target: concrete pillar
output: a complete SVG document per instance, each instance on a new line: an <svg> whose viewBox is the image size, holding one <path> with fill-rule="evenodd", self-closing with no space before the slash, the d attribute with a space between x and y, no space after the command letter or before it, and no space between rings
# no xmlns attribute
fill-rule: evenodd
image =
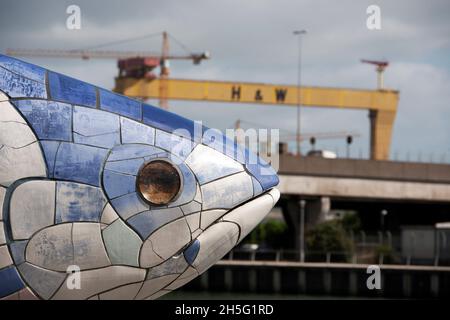
<svg viewBox="0 0 450 320"><path fill-rule="evenodd" d="M412 293L412 289L411 276L409 273L405 273L403 276L403 293L404 297L410 297Z"/></svg>
<svg viewBox="0 0 450 320"><path fill-rule="evenodd" d="M307 199L305 209L305 228L308 229L325 220L326 217L330 210L331 202L329 197L319 197L315 199ZM282 206L283 208L283 214L286 221L288 225L293 227L291 230L294 232L292 242L293 246L296 250L300 250L300 224L301 226L300 217L300 199L297 197L291 197L285 201Z"/></svg>
<svg viewBox="0 0 450 320"><path fill-rule="evenodd" d="M255 269L250 269L249 272L249 280L248 278L249 284L249 288L250 292L256 292L257 290L257 273Z"/></svg>
<svg viewBox="0 0 450 320"><path fill-rule="evenodd" d="M313 200L308 201L306 207L306 223L308 227L312 227L316 225L321 222L325 221L326 218L329 213L331 206L331 202L329 197L320 197L319 199Z"/></svg>
<svg viewBox="0 0 450 320"><path fill-rule="evenodd" d="M326 269L325 268L323 275L324 286L324 290L326 294L330 295L332 291L332 274L330 270Z"/></svg>
<svg viewBox="0 0 450 320"><path fill-rule="evenodd" d="M439 274L431 274L430 277L430 287L431 295L434 297L438 297L439 295Z"/></svg>
<svg viewBox="0 0 450 320"><path fill-rule="evenodd" d="M273 289L274 293L278 293L281 292L281 275L279 270L278 269L274 269L273 272Z"/></svg>
<svg viewBox="0 0 450 320"><path fill-rule="evenodd" d="M358 292L358 287L357 283L358 279L357 272L353 270L354 271L350 271L349 280L349 291L350 295L355 296L357 296Z"/></svg>
<svg viewBox="0 0 450 320"><path fill-rule="evenodd" d="M304 270L299 270L298 273L298 288L299 293L306 293L306 274Z"/></svg>
<svg viewBox="0 0 450 320"><path fill-rule="evenodd" d="M200 277L200 284L203 291L204 289L206 292L209 288L209 281L208 272L204 272Z"/></svg>
<svg viewBox="0 0 450 320"><path fill-rule="evenodd" d="M231 269L230 268L226 268L224 271L224 282L226 291L232 291L233 285L233 274Z"/></svg>

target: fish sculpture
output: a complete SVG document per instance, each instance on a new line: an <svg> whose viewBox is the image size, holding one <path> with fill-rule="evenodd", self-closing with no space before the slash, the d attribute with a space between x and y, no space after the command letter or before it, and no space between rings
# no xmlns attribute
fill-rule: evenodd
<svg viewBox="0 0 450 320"><path fill-rule="evenodd" d="M175 114L86 83L4 55L0 55L0 298L13 299L155 299L180 287L201 274L230 251L267 215L279 198L277 173L266 162L221 133Z"/></svg>

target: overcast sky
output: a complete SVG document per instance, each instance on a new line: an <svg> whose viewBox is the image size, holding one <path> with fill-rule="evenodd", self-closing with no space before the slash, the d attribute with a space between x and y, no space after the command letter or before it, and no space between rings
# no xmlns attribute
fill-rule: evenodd
<svg viewBox="0 0 450 320"><path fill-rule="evenodd" d="M186 61L171 63L171 76L175 78L251 81L274 83L297 84L297 42L291 31L305 28L309 33L304 37L302 79L303 85L364 88L375 89L376 75L373 67L359 63L360 58L387 59L391 62L385 74L385 86L400 91L400 103L393 134L392 157L416 159L420 152L422 160L441 160L446 152L446 162L450 162L450 4L449 0L407 1L367 1L221 0L157 1L153 0L131 1L79 1L48 1L0 0L0 51L10 48L36 48L75 49L95 46L107 42L136 37L166 30L193 51L209 50L213 58L197 67ZM296 132L295 108L289 107L193 102L170 102L170 110L196 120L201 120L210 127L230 128L237 119L249 120L266 126ZM352 155L367 155L369 125L366 111L302 108L302 133L349 131L360 134L352 148ZM23 59L69 75L105 88L112 89L117 69L115 60L94 60L86 61L61 59L24 58ZM144 49L159 52L162 38L155 37L109 48L120 50ZM67 30L66 25L66 7L75 3L81 7L81 30ZM366 7L376 3L381 9L381 30L368 30L366 26ZM345 139L318 141L318 147L345 153ZM171 49L174 54L183 53L183 49L172 42ZM309 150L309 142L303 144L303 151Z"/></svg>

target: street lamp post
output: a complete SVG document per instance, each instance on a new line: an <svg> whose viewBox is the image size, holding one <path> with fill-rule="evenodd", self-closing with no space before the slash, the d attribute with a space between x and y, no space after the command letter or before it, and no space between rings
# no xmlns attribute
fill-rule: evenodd
<svg viewBox="0 0 450 320"><path fill-rule="evenodd" d="M381 211L381 216L380 214L381 220L381 231L384 232L385 226L385 219L388 213L388 211L384 209L382 210Z"/></svg>
<svg viewBox="0 0 450 320"><path fill-rule="evenodd" d="M305 211L306 201L302 199L299 203L300 205L300 221L299 229L300 227L299 238L299 244L300 258L300 262L304 262L305 260Z"/></svg>
<svg viewBox="0 0 450 320"><path fill-rule="evenodd" d="M300 119L301 96L301 60L302 54L301 56L302 42L302 35L306 34L306 30L296 30L292 32L296 36L298 36L298 67L297 82L298 80L297 87L297 92L298 96L297 97L297 128L296 143L296 147L297 155L300 155L301 134L300 127L301 126Z"/></svg>

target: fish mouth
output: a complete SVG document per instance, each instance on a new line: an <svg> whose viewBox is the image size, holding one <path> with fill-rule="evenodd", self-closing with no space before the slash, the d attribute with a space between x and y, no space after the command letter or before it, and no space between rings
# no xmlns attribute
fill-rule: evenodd
<svg viewBox="0 0 450 320"><path fill-rule="evenodd" d="M236 207L229 211L214 223L204 230L184 252L186 259L200 274L205 271L224 256L241 241L264 219L274 206L280 197L280 191L276 188L272 188L259 196L248 201Z"/></svg>
<svg viewBox="0 0 450 320"><path fill-rule="evenodd" d="M240 232L238 240L236 244L243 240L267 215L276 204L280 197L280 191L276 188L272 188L264 193L236 207L229 211L218 220L222 221L235 223L239 226Z"/></svg>

